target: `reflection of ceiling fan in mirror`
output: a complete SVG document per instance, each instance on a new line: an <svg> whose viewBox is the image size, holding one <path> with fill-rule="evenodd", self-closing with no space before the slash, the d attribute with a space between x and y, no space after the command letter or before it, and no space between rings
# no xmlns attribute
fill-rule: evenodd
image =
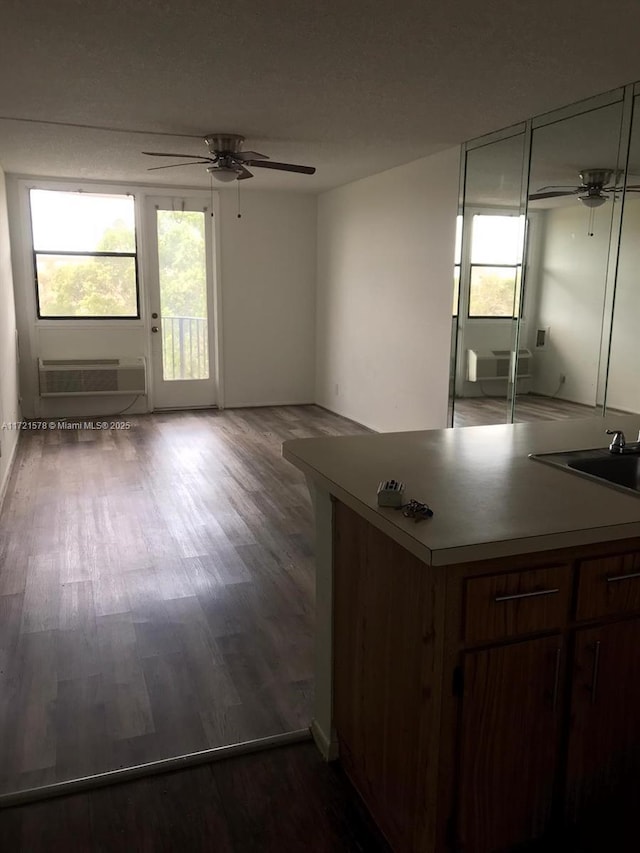
<svg viewBox="0 0 640 853"><path fill-rule="evenodd" d="M621 192L622 188L614 186L623 174L620 170L597 168L581 170L579 174L581 184L577 186L543 186L537 192L530 194L528 198L532 201L565 196L577 196L580 201L588 207L594 208L606 203L609 193ZM627 185L626 191L640 192L640 185ZM607 186L613 181L613 185Z"/></svg>
<svg viewBox="0 0 640 853"><path fill-rule="evenodd" d="M193 162L184 162L149 168L155 170L188 165L206 165L209 173L219 181L226 182L251 178L253 174L246 166L313 175L316 170L312 167L272 161L265 155L252 151L242 151L244 137L238 134L224 133L213 133L203 137L208 149L208 155L176 154L152 152L142 152L143 154L151 156L184 158Z"/></svg>

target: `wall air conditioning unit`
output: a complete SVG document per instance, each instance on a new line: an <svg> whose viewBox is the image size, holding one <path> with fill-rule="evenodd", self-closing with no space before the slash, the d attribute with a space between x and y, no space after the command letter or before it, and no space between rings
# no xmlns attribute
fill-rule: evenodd
<svg viewBox="0 0 640 853"><path fill-rule="evenodd" d="M88 359L39 359L39 388L41 397L120 395L146 395L146 363L143 357L138 358Z"/></svg>
<svg viewBox="0 0 640 853"><path fill-rule="evenodd" d="M467 380L471 382L500 379L507 380L511 374L511 366L512 350L476 350L468 349L467 354ZM532 354L530 349L518 349L517 378L522 379L532 377Z"/></svg>

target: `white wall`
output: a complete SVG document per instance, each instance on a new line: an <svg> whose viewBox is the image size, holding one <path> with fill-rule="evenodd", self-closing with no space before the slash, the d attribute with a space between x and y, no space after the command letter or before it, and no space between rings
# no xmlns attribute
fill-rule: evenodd
<svg viewBox="0 0 640 853"><path fill-rule="evenodd" d="M316 196L298 193L247 191L242 198L242 219L237 219L236 192L221 192L221 266L225 405L229 407L270 404L310 403L314 401L316 240Z"/></svg>
<svg viewBox="0 0 640 853"><path fill-rule="evenodd" d="M20 419L18 398L16 324L14 302L12 265L10 247L7 204L4 172L0 167L0 425L18 421ZM0 505L7 483L10 463L16 448L19 432L15 430L0 428Z"/></svg>
<svg viewBox="0 0 640 853"><path fill-rule="evenodd" d="M454 245L460 151L454 148L328 192L320 196L318 206L318 260L316 401L321 405L379 431L436 428L446 426L453 286Z"/></svg>
<svg viewBox="0 0 640 853"><path fill-rule="evenodd" d="M239 406L313 402L315 350L316 198L311 194L252 191L242 193L242 219L236 219L237 199L235 189L219 192L219 264L222 311L222 379L225 406ZM145 275L142 267L141 284L142 320L66 324L36 322L32 260L30 250L25 189L16 178L9 179L9 205L15 262L16 302L22 354L21 387L26 417L113 413L131 401L121 397L39 399L37 375L37 357L53 358L122 357L146 356L150 364L150 336L145 311ZM146 196L194 196L194 192L166 188L132 188L141 207ZM129 412L148 411L150 407L144 397ZM139 259L144 259L144 228L139 233ZM57 182L76 190L77 183Z"/></svg>
<svg viewBox="0 0 640 853"><path fill-rule="evenodd" d="M588 235L589 209L573 200L571 205L547 211L539 276L537 310L531 328L550 328L546 348L534 353L534 391L591 406L596 404L598 384L601 340L610 229L610 211L597 210L593 237ZM560 374L566 375L566 384L559 386Z"/></svg>

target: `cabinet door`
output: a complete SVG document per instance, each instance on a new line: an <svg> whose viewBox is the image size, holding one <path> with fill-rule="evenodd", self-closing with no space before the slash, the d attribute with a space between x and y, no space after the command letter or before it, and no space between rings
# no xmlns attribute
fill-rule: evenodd
<svg viewBox="0 0 640 853"><path fill-rule="evenodd" d="M469 653L465 656L462 719L458 816L458 841L460 849L469 853L497 853L542 835L550 823L555 780L559 739L561 670L563 665L563 645L561 636L552 636L507 646Z"/></svg>
<svg viewBox="0 0 640 853"><path fill-rule="evenodd" d="M588 822L592 814L623 814L625 810L624 800L635 801L633 808L637 811L638 779L640 772L640 618L593 628L576 631L567 773L567 815L570 822Z"/></svg>

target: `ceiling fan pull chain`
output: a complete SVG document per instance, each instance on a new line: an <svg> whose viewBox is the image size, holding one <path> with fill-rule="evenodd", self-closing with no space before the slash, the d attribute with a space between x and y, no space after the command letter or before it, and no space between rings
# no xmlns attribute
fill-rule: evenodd
<svg viewBox="0 0 640 853"><path fill-rule="evenodd" d="M237 218L241 220L242 216L240 208L240 183L236 181L237 189Z"/></svg>
<svg viewBox="0 0 640 853"><path fill-rule="evenodd" d="M589 219L587 236L592 237L594 236L595 216L596 211L593 207L589 209Z"/></svg>

